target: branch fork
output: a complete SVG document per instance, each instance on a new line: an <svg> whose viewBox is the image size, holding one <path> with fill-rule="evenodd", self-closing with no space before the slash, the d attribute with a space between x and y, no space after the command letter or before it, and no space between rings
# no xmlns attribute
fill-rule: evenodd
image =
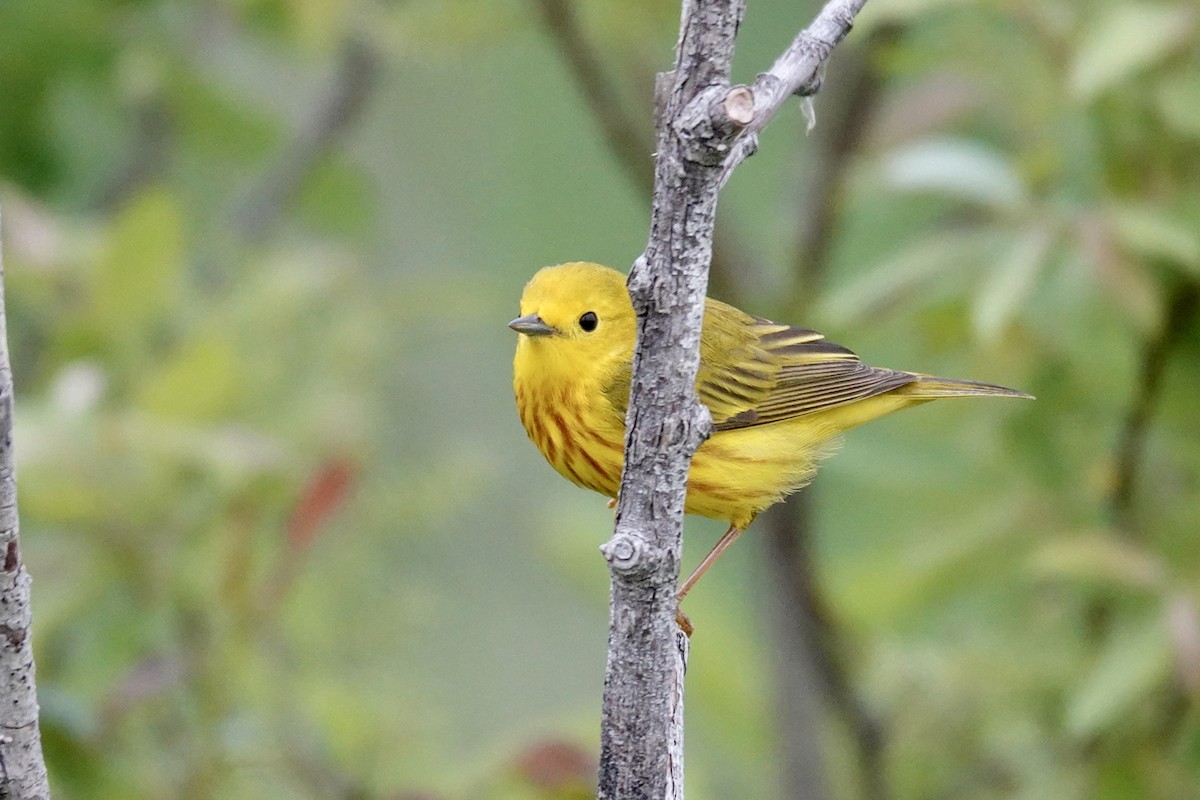
<svg viewBox="0 0 1200 800"><path fill-rule="evenodd" d="M720 166L728 156L732 143L753 119L754 97L751 88L743 85L731 87L717 83L701 91L683 108L672 123L674 130L684 145L684 157L693 162L707 166Z"/></svg>
<svg viewBox="0 0 1200 800"><path fill-rule="evenodd" d="M776 62L751 85L730 85L730 65L745 0L684 0L675 70L657 77L654 113L658 132L650 239L631 270L628 286L638 319L616 530L602 550L610 565L612 608L601 735L599 800L682 798L682 684L688 646L674 621L687 479L692 455L712 431L711 416L695 395L701 330L712 250L717 194L733 169L754 150L758 133L793 93L810 94L820 88L819 69L867 0L830 0L807 31L800 33Z"/></svg>

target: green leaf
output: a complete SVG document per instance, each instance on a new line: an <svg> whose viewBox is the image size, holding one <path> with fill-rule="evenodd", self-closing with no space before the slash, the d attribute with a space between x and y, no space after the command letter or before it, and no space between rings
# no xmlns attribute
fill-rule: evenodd
<svg viewBox="0 0 1200 800"><path fill-rule="evenodd" d="M1083 101L1088 101L1141 70L1163 60L1177 48L1191 39L1196 23L1196 9L1182 4L1174 5L1137 3L1110 5L1096 20L1084 37L1071 69L1069 83L1072 93Z"/></svg>
<svg viewBox="0 0 1200 800"><path fill-rule="evenodd" d="M202 420L219 418L228 412L242 385L239 376L238 350L232 342L222 338L207 338L191 342L170 357L160 369L150 375L138 395L138 405L149 412L178 419Z"/></svg>
<svg viewBox="0 0 1200 800"><path fill-rule="evenodd" d="M986 263L994 259L997 247L1001 246L1004 238L1002 232L989 228L969 228L952 231L943 231L921 238L867 271L864 275L830 294L824 304L823 311L832 322L843 325L879 313L940 282L946 276L970 264Z"/></svg>
<svg viewBox="0 0 1200 800"><path fill-rule="evenodd" d="M370 182L364 174L349 164L336 160L328 159L315 165L304 182L298 211L303 215L304 220L316 230L334 235L362 236L369 232L374 221L376 208Z"/></svg>
<svg viewBox="0 0 1200 800"><path fill-rule="evenodd" d="M1120 540L1110 535L1098 534L1053 539L1038 549L1031 559L1030 568L1037 574L1048 577L1080 580L1141 589L1151 589L1161 586L1165 578L1164 564L1149 552L1131 543Z"/></svg>
<svg viewBox="0 0 1200 800"><path fill-rule="evenodd" d="M1004 330L1010 320L1029 296L1054 241L1054 236L1046 227L1038 226L1026 232L1014 242L1010 251L989 274L980 288L973 309L972 320L977 336L987 341L995 341Z"/></svg>
<svg viewBox="0 0 1200 800"><path fill-rule="evenodd" d="M1085 675L1068 704L1065 722L1066 728L1072 735L1083 738L1095 736L1113 724L1139 701L1170 677L1171 663L1171 643L1160 619L1156 616L1140 618L1137 623L1116 629L1089 673Z"/></svg>
<svg viewBox="0 0 1200 800"><path fill-rule="evenodd" d="M1181 135L1193 138L1200 138L1200 78L1198 72L1200 65L1191 63L1185 65L1159 82L1155 98L1160 112L1168 125Z"/></svg>
<svg viewBox="0 0 1200 800"><path fill-rule="evenodd" d="M135 198L117 217L106 246L99 260L92 290L89 322L93 328L116 340L118 349L129 350L136 342L147 342L147 330L168 316L175 307L180 295L180 283L185 251L184 229L181 214L174 198L164 190L150 190Z"/></svg>
<svg viewBox="0 0 1200 800"><path fill-rule="evenodd" d="M1194 275L1200 275L1200 231L1196 227L1174 217L1168 210L1154 204L1138 202L1113 207L1110 212L1110 219L1117 241L1131 253L1142 258L1165 261L1172 265L1184 268Z"/></svg>
<svg viewBox="0 0 1200 800"><path fill-rule="evenodd" d="M892 151L883 164L883 178L891 187L904 191L928 191L941 192L961 199L1001 208L1014 209L1026 204L1027 192L1022 180L1010 159L1001 152L975 141L958 139L940 139L920 142Z"/></svg>

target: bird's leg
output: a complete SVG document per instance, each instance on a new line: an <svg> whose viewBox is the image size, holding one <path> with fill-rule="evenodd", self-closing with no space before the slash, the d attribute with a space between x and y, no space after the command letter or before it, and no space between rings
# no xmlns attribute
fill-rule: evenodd
<svg viewBox="0 0 1200 800"><path fill-rule="evenodd" d="M713 564L717 559L742 533L742 529L731 525L689 577L684 582L677 593L677 600L681 602L702 576Z"/></svg>
<svg viewBox="0 0 1200 800"><path fill-rule="evenodd" d="M677 593L677 603L681 603L700 578L713 564L722 553L740 536L743 530L732 524L692 573L684 582ZM682 630L690 637L693 627L690 621L682 611L677 609L677 622Z"/></svg>

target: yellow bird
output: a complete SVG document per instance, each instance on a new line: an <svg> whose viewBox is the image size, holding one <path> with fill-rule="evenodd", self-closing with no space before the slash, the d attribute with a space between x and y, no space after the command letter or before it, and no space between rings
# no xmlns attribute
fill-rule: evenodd
<svg viewBox="0 0 1200 800"><path fill-rule="evenodd" d="M696 392L711 413L714 434L697 449L690 470L684 511L728 522L729 529L678 591L679 600L760 512L812 481L818 460L830 452L830 441L843 431L898 410L943 397L988 395L1027 398L1031 395L998 386L867 366L850 350L825 340L820 333L751 316L723 302L706 298ZM624 274L594 263L576 262L543 268L527 284L520 302L520 316L508 325L519 334L514 364L514 389L521 422L538 449L559 473L578 485L615 499L619 490L636 321Z"/></svg>

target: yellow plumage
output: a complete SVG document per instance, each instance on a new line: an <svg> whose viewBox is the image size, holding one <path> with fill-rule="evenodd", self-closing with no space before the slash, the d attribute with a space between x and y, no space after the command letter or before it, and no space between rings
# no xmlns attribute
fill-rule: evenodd
<svg viewBox="0 0 1200 800"><path fill-rule="evenodd" d="M696 391L713 416L714 433L696 452L689 475L685 511L730 522L729 542L761 511L808 483L831 440L841 432L888 413L942 397L990 395L1029 397L1022 393L992 385L870 367L845 348L826 341L819 333L755 318L727 304L706 299ZM520 302L521 317L509 324L520 333L514 363L514 387L520 418L532 440L555 469L573 482L614 499L619 487L636 320L622 273L596 264L578 262L543 268L528 282ZM698 572L716 557L714 552Z"/></svg>

